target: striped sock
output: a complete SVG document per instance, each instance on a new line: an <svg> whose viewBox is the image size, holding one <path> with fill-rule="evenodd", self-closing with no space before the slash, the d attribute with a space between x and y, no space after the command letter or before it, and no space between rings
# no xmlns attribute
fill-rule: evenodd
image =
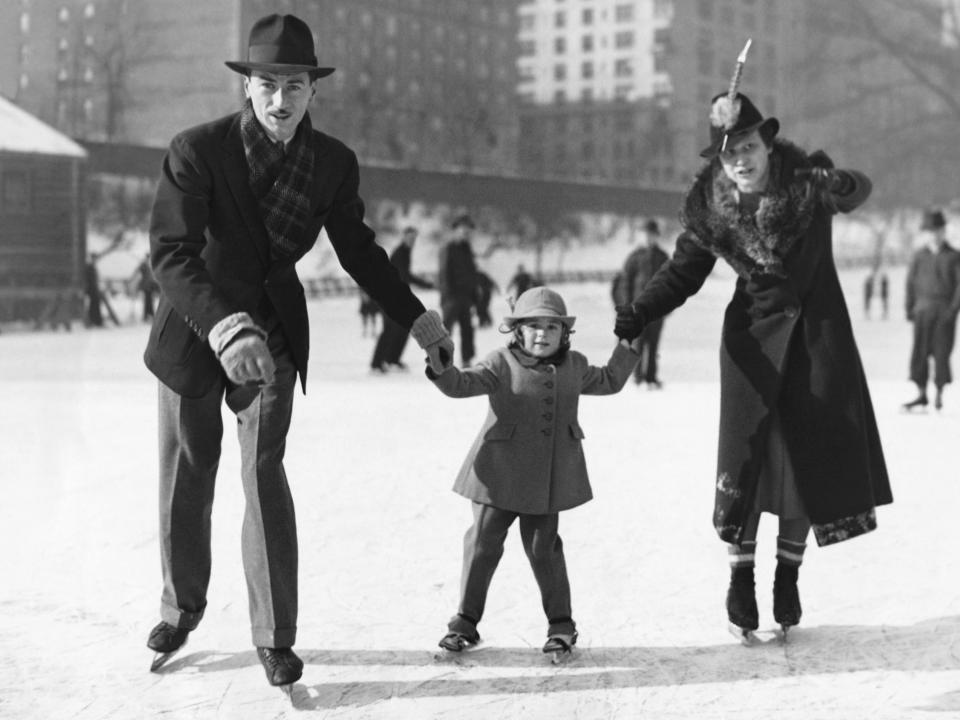
<svg viewBox="0 0 960 720"><path fill-rule="evenodd" d="M777 551L776 556L779 563L795 567L799 567L803 560L803 555L806 547L806 543L792 541L779 537L777 539Z"/></svg>
<svg viewBox="0 0 960 720"><path fill-rule="evenodd" d="M729 562L731 568L753 568L755 564L755 555L756 541L747 541L740 544L728 544L728 550Z"/></svg>

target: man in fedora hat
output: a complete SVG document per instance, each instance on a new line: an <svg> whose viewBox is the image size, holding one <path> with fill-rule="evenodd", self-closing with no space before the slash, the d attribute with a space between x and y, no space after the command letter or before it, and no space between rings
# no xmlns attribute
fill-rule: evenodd
<svg viewBox="0 0 960 720"><path fill-rule="evenodd" d="M239 112L179 133L172 141L163 162L150 225L150 263L160 288L159 304L145 353L146 366L159 378L160 488L160 539L163 581L159 622L146 643L157 652L154 670L182 646L205 614L210 567L210 518L222 437L221 407L224 402L237 417L241 457L241 477L246 503L241 542L253 639L270 684L288 686L301 676L303 664L293 651L297 625L297 538L293 503L283 464L297 375L305 392L308 361L308 313L296 263L313 245L324 228L342 266L396 322L410 330L438 372L448 363L454 347L436 312L427 312L399 276L364 221L356 154L341 142L312 128L308 111L318 80L335 70L318 64L310 28L295 16L274 14L258 20L251 29L246 59L225 64L242 75L246 101Z"/></svg>
<svg viewBox="0 0 960 720"><path fill-rule="evenodd" d="M875 507L893 501L871 401L832 254L831 224L834 213L852 211L867 199L872 184L860 171L836 169L822 150L810 154L778 137L779 120L765 116L734 86L712 100L709 116L710 143L701 154L707 161L683 200L680 233L674 253L635 300L619 308L615 328L619 336L634 339L649 324L682 304L701 288L719 257L728 263L738 275L721 331L719 443L713 521L719 537L728 544L731 573L726 605L732 630L747 643L759 624L754 584L754 553L760 514L767 511L780 517L772 600L774 616L784 631L799 622L801 610L796 581L811 525L818 545L833 544L875 529Z"/></svg>
<svg viewBox="0 0 960 720"><path fill-rule="evenodd" d="M942 409L944 386L952 381L950 358L954 345L957 317L960 310L960 253L948 244L946 238L946 218L940 209L928 209L923 213L920 228L923 245L913 254L906 280L906 316L913 324L913 343L910 362L910 380L918 386L919 396L903 406L907 410L926 407L928 403L927 388L930 373L929 366L931 357L934 365L935 409Z"/></svg>
<svg viewBox="0 0 960 720"><path fill-rule="evenodd" d="M650 218L643 225L644 242L627 256L622 271L623 292L624 302L631 302L639 297L641 292L660 267L668 260L668 254L659 246L660 230L657 220ZM637 384L646 382L648 388L652 390L661 388L662 384L659 378L658 348L664 322L662 317L647 324L640 335L634 342L634 347L641 359L634 371L634 379Z"/></svg>

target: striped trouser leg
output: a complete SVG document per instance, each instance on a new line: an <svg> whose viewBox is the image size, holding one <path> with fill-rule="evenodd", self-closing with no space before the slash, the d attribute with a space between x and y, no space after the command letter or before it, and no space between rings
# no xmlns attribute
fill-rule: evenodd
<svg viewBox="0 0 960 720"><path fill-rule="evenodd" d="M241 458L241 471L245 502L245 512L242 527L242 555L247 584L253 643L259 647L283 648L292 646L296 638L298 550L294 504L283 465L287 433L290 425L296 380L296 370L277 327L268 340L277 368L274 382L261 387L231 387L227 393L227 403L237 416Z"/></svg>
<svg viewBox="0 0 960 720"><path fill-rule="evenodd" d="M192 630L197 626L204 612L211 565L210 526L215 481L220 455L222 432L221 406L224 388L219 384L202 398L184 398L160 382L159 390L159 532L163 586L161 600L161 619L175 626Z"/></svg>

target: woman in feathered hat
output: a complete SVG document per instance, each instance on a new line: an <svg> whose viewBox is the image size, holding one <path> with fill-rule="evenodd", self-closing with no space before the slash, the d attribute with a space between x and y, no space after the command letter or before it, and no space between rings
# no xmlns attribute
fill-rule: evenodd
<svg viewBox="0 0 960 720"><path fill-rule="evenodd" d="M713 522L720 538L728 544L732 572L726 605L732 630L748 643L759 622L754 586L754 550L761 511L779 516L773 599L774 618L784 631L800 621L801 609L797 587L798 571L811 525L818 545L830 545L875 529L875 507L892 501L887 472L869 393L832 254L831 224L834 213L853 211L868 198L872 184L860 171L836 169L824 151L809 153L778 137L779 121L762 115L746 96L736 91L737 73L729 91L713 98L710 114L710 143L701 154L707 161L684 198L681 214L682 230L672 256L634 302L618 308L616 334L629 340L639 335L645 325L665 315L698 291L720 257L736 271L737 277L722 328L720 422Z"/></svg>

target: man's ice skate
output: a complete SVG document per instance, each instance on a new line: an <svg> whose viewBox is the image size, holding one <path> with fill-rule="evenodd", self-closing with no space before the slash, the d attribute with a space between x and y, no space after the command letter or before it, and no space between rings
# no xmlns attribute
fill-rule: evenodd
<svg viewBox="0 0 960 720"><path fill-rule="evenodd" d="M303 661L289 648L275 648L257 647L257 655L264 668L268 681L271 685L277 687L292 701L292 684L301 678L303 669Z"/></svg>
<svg viewBox="0 0 960 720"><path fill-rule="evenodd" d="M798 567L780 563L776 567L773 592L773 605L774 617L781 629L781 639L786 643L788 630L799 623L802 613L797 584L798 574Z"/></svg>
<svg viewBox="0 0 960 720"><path fill-rule="evenodd" d="M162 621L152 629L148 638L147 647L155 651L155 655L150 667L150 672L156 672L174 656L186 643L189 630L177 627Z"/></svg>
<svg viewBox="0 0 960 720"><path fill-rule="evenodd" d="M557 664L564 662L571 657L573 648L577 641L578 635L578 631L573 631L572 634L556 633L550 634L542 650L545 654L549 655L552 663Z"/></svg>
<svg viewBox="0 0 960 720"><path fill-rule="evenodd" d="M744 646L751 646L759 642L755 632L759 625L759 616L755 594L754 567L737 567L731 569L731 578L726 600L726 606L729 623L728 629Z"/></svg>

